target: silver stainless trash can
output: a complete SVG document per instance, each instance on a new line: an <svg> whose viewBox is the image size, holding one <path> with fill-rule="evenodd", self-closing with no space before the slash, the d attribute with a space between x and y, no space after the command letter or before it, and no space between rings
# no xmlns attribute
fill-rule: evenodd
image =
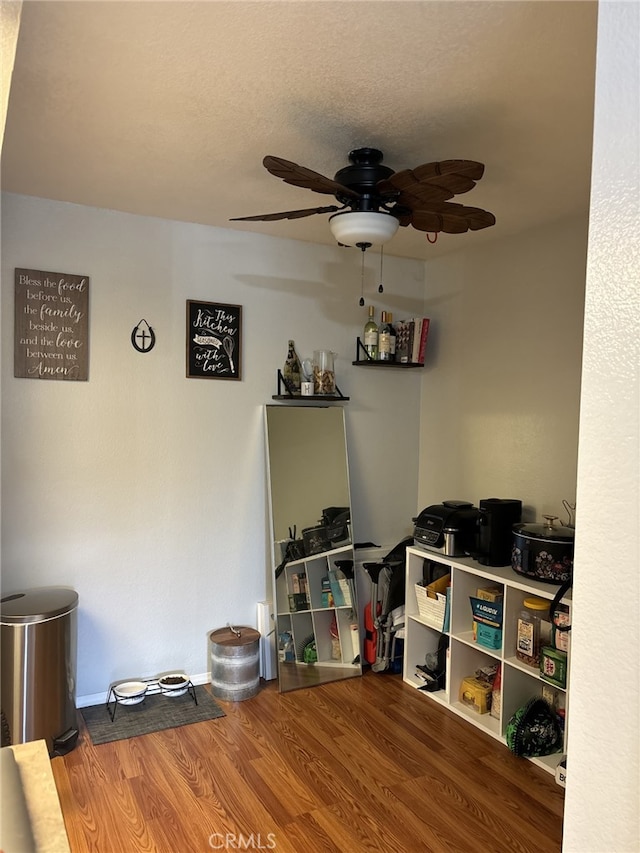
<svg viewBox="0 0 640 853"><path fill-rule="evenodd" d="M12 745L44 738L50 755L63 754L75 746L78 735L75 700L76 696L77 618L78 594L69 588L48 587L17 592L3 596L0 600L0 643L1 653L0 700L4 727Z"/></svg>

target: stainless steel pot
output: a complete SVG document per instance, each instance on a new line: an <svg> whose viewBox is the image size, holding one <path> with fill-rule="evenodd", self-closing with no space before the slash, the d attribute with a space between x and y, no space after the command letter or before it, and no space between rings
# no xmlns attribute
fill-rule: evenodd
<svg viewBox="0 0 640 853"><path fill-rule="evenodd" d="M561 584L571 579L573 570L574 542L575 530L571 528L555 525L557 516L544 515L544 523L520 523L513 526L512 567L516 573L540 581L556 584Z"/></svg>

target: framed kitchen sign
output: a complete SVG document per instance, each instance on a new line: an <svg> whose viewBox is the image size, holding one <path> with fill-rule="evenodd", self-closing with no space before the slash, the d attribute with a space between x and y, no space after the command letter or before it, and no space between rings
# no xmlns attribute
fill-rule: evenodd
<svg viewBox="0 0 640 853"><path fill-rule="evenodd" d="M51 380L84 381L88 379L89 333L89 280L88 276L15 268L14 374L15 378L29 378Z"/></svg>
<svg viewBox="0 0 640 853"><path fill-rule="evenodd" d="M186 376L190 378L232 379L241 380L242 306L191 300L187 300Z"/></svg>

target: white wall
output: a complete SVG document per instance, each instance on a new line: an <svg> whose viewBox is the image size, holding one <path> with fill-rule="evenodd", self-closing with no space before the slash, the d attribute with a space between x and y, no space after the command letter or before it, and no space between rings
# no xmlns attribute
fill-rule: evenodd
<svg viewBox="0 0 640 853"><path fill-rule="evenodd" d="M478 249L452 254L426 263L426 311L435 321L435 333L422 383L419 500L425 506L450 498L473 501L491 497L522 499L526 521L550 513L567 522L562 500L575 502L587 219L558 222Z"/></svg>
<svg viewBox="0 0 640 853"><path fill-rule="evenodd" d="M346 404L355 539L394 544L406 533L416 506L419 383L404 375L396 379L350 365L367 309L360 308L360 258L357 252L5 194L2 213L2 593L44 585L69 585L79 592L78 701L104 693L113 679L149 675L178 666L195 676L207 673L207 633L230 622L255 624L255 606L267 593L266 502L263 407L276 391L276 370L285 363L288 337L295 339L301 357L320 347L337 351L337 382L352 401ZM13 378L14 267L87 275L90 279L90 375L87 383ZM243 381L185 379L185 315L187 298L243 305ZM382 302L377 292L377 255L368 259L367 289L379 310L421 312L425 269L420 262L385 258L389 284ZM140 354L132 348L129 334L142 317L155 329L158 344L150 354ZM401 475L395 493L379 501L381 465Z"/></svg>
<svg viewBox="0 0 640 853"><path fill-rule="evenodd" d="M578 506L572 654L568 777L565 814L564 850L573 853L628 852L640 850L640 744L639 719L640 692L638 663L640 596L639 592L640 498L640 392L639 388L640 338L640 6L636 3L600 2L599 12L595 123L580 427Z"/></svg>

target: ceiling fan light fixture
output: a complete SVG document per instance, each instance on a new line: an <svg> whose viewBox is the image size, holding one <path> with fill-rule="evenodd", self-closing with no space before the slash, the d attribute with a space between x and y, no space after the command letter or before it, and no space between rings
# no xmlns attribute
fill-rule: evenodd
<svg viewBox="0 0 640 853"><path fill-rule="evenodd" d="M329 223L332 234L338 243L348 246L361 246L365 248L374 245L382 245L390 240L398 230L399 222L396 217L388 213L372 211L343 211L330 216Z"/></svg>

